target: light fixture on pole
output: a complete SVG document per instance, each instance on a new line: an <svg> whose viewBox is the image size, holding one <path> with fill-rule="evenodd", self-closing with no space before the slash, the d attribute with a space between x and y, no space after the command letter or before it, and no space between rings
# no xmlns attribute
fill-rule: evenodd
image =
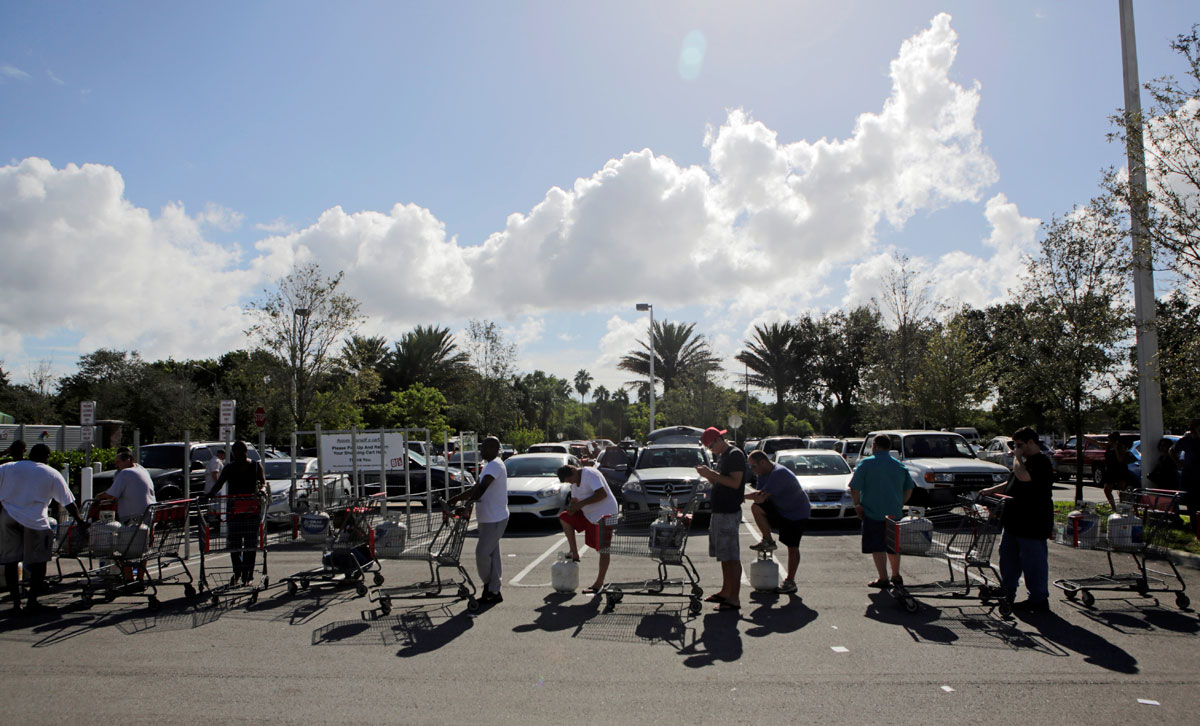
<svg viewBox="0 0 1200 726"><path fill-rule="evenodd" d="M298 407L298 369L299 347L297 336L297 318L309 319L311 311L307 308L296 308L293 313L292 328L292 334L289 348L291 353L291 363L292 407L294 423L298 429L300 425Z"/></svg>
<svg viewBox="0 0 1200 726"><path fill-rule="evenodd" d="M653 336L654 334L654 326L653 305L648 303L637 303L636 310L640 312L649 312L650 323L649 348L649 431L653 431L656 427L655 410L655 385L654 362L655 357Z"/></svg>

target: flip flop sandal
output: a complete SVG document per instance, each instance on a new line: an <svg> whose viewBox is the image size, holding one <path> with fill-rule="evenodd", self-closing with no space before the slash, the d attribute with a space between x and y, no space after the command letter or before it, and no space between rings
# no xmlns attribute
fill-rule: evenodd
<svg viewBox="0 0 1200 726"><path fill-rule="evenodd" d="M740 605L729 603L730 602L720 601L714 609L714 612L727 612L740 610Z"/></svg>
<svg viewBox="0 0 1200 726"><path fill-rule="evenodd" d="M715 603L725 603L725 598L718 594L714 594L704 598L704 602Z"/></svg>
<svg viewBox="0 0 1200 726"><path fill-rule="evenodd" d="M890 581L886 579L878 579L868 583L868 587L882 589L888 589L891 585Z"/></svg>

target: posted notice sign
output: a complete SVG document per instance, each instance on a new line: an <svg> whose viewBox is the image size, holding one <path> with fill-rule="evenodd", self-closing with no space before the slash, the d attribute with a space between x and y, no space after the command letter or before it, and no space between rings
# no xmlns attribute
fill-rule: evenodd
<svg viewBox="0 0 1200 726"><path fill-rule="evenodd" d="M320 443L322 463L325 473L349 473L353 471L356 458L358 471L379 471L381 462L381 445L386 449L383 455L383 464L387 470L403 469L405 464L405 447L403 433L384 433L382 444L380 431L357 433L354 443L350 433L322 434Z"/></svg>
<svg viewBox="0 0 1200 726"><path fill-rule="evenodd" d="M221 426L229 426L235 424L236 400L222 400L219 407L220 415L219 422Z"/></svg>
<svg viewBox="0 0 1200 726"><path fill-rule="evenodd" d="M95 424L95 411L96 405L95 401L81 401L80 406L80 417L82 426L91 426Z"/></svg>

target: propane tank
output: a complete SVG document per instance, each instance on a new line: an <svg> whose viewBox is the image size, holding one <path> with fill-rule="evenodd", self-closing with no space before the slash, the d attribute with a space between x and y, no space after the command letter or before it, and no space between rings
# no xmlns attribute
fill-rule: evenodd
<svg viewBox="0 0 1200 726"><path fill-rule="evenodd" d="M139 559L144 555L148 547L149 529L147 525L138 523L123 526L117 531L114 553L127 559Z"/></svg>
<svg viewBox="0 0 1200 726"><path fill-rule="evenodd" d="M1143 529L1141 520L1131 512L1131 508L1127 505L1118 505L1117 510L1107 520L1108 537L1110 546L1115 550L1121 550L1126 551L1140 549L1143 543Z"/></svg>
<svg viewBox="0 0 1200 726"><path fill-rule="evenodd" d="M894 524L896 535L897 549L899 554L923 555L929 552L932 542L933 523L923 516L924 512L923 508L912 508L909 515Z"/></svg>
<svg viewBox="0 0 1200 726"><path fill-rule="evenodd" d="M573 593L578 587L579 578L578 571L578 563L571 559L568 553L562 553L557 561L551 566L552 588L559 593Z"/></svg>
<svg viewBox="0 0 1200 726"><path fill-rule="evenodd" d="M300 518L300 534L304 542L311 544L323 544L327 541L330 523L330 516L324 512L310 512L303 513Z"/></svg>
<svg viewBox="0 0 1200 726"><path fill-rule="evenodd" d="M1064 543L1075 548L1086 549L1094 548L1098 540L1100 517L1091 510L1088 504L1084 503L1080 508L1069 513L1067 517L1066 531L1064 535Z"/></svg>
<svg viewBox="0 0 1200 726"><path fill-rule="evenodd" d="M759 557L750 564L750 582L755 591L766 592L775 592L779 586L779 565L765 553L760 553Z"/></svg>
<svg viewBox="0 0 1200 726"><path fill-rule="evenodd" d="M100 555L111 555L116 547L118 538L121 528L121 524L113 519L95 523L89 529L89 547L93 554Z"/></svg>
<svg viewBox="0 0 1200 726"><path fill-rule="evenodd" d="M388 520L378 525L375 530L375 551L377 557L390 558L395 558L404 552L408 530L404 524L393 520Z"/></svg>
<svg viewBox="0 0 1200 726"><path fill-rule="evenodd" d="M682 525L676 521L674 510L667 508L663 508L660 515L650 527L650 551L652 556L661 558L674 556L678 555L683 542L684 529Z"/></svg>

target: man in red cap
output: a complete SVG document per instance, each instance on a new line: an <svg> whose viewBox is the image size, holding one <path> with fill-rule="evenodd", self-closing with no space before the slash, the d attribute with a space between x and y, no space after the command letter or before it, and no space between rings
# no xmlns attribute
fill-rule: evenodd
<svg viewBox="0 0 1200 726"><path fill-rule="evenodd" d="M717 460L717 469L702 465L695 467L698 474L713 484L709 540L710 555L721 563L722 575L722 587L720 591L706 599L717 604L716 611L737 611L740 607L740 581L742 573L740 554L739 532L745 491L746 456L741 450L725 441L722 435L727 432L710 426L701 436L701 444L712 451Z"/></svg>

